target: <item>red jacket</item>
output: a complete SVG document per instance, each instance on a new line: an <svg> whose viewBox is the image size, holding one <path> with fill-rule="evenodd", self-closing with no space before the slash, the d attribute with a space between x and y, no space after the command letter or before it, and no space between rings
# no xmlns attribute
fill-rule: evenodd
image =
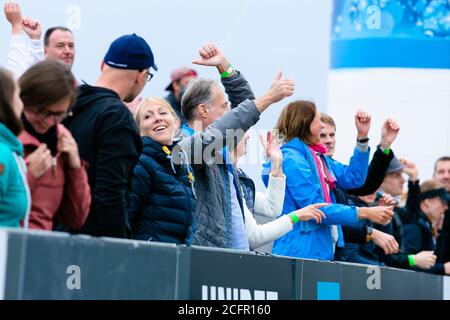
<svg viewBox="0 0 450 320"><path fill-rule="evenodd" d="M89 212L91 201L91 195L88 181L86 164L84 162L81 168L77 170L70 169L65 166L64 159L58 154L56 166L51 168L41 177L37 179L32 176L29 170L27 177L31 192L32 204L29 223L31 229L44 230L52 231L53 225L53 219L55 216L67 227L71 229L78 229L82 227L86 221ZM26 157L37 149L41 143L33 136L24 130L18 139L23 143ZM58 125L57 132L68 131L64 126Z"/></svg>

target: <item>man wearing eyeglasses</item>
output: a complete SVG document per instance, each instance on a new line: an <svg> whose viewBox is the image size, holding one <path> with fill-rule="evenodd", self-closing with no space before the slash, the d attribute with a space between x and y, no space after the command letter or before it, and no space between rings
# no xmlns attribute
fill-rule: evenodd
<svg viewBox="0 0 450 320"><path fill-rule="evenodd" d="M94 86L83 84L80 89L76 104L72 109L73 115L64 122L72 133L78 144L81 158L89 163L88 177L92 192L92 204L89 216L85 225L81 230L74 230L75 232L95 236L122 238L126 237L126 209L132 173L141 152L142 146L140 137L131 112L130 112L123 102L131 102L140 94L147 83L153 76L150 69L158 70L150 47L143 38L134 34L120 37L112 43L102 63L100 76Z"/></svg>

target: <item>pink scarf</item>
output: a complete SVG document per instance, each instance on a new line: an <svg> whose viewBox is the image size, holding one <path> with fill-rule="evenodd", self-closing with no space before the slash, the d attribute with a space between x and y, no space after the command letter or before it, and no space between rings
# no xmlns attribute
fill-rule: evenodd
<svg viewBox="0 0 450 320"><path fill-rule="evenodd" d="M319 176L321 186L325 199L324 199L326 203L332 203L330 192L336 188L336 181L334 177L330 174L326 165L324 158L320 159L317 153L321 155L326 154L327 150L326 146L322 144L318 144L310 146L309 147L315 161ZM328 189L327 186L327 180L328 182ZM323 164L322 166L321 161ZM326 181L325 179L326 176Z"/></svg>

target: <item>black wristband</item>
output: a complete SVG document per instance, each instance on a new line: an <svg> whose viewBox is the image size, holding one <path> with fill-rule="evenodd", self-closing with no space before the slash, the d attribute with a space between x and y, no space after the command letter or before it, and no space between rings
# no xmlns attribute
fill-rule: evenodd
<svg viewBox="0 0 450 320"><path fill-rule="evenodd" d="M357 142L363 144L367 143L371 140L369 138L365 138L363 139L357 139Z"/></svg>

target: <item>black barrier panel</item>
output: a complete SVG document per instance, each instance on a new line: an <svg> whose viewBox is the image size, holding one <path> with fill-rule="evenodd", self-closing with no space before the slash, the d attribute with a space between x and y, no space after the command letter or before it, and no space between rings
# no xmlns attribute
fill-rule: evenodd
<svg viewBox="0 0 450 320"><path fill-rule="evenodd" d="M342 272L341 267L338 263L324 262L318 263L317 261L305 260L304 261L298 260L296 269L297 276L296 277L296 300L341 300L341 294Z"/></svg>
<svg viewBox="0 0 450 320"><path fill-rule="evenodd" d="M385 268L374 266L357 265L340 263L342 270L343 278L341 291L342 295L342 300L382 300L389 294L390 286L387 282L387 278L383 277L383 271Z"/></svg>
<svg viewBox="0 0 450 320"><path fill-rule="evenodd" d="M199 248L182 248L182 256L180 260L180 270L184 270L184 274L180 276L180 290L182 298L194 300L292 300L294 296L293 285L293 260L249 254L230 253L224 250L213 251Z"/></svg>
<svg viewBox="0 0 450 320"><path fill-rule="evenodd" d="M420 275L416 272L412 271L395 269L387 268L383 268L381 274L381 284L383 292L382 300L420 300L421 298L419 280Z"/></svg>
<svg viewBox="0 0 450 320"><path fill-rule="evenodd" d="M419 279L419 291L420 295L419 298L423 300L442 300L444 293L443 291L444 289L443 283L445 279L441 276L423 273L418 273Z"/></svg>
<svg viewBox="0 0 450 320"><path fill-rule="evenodd" d="M94 299L176 299L176 282L177 248L173 246L160 246L128 241L121 241L83 237L68 236L60 234L41 234L9 233L8 246L8 257L5 299L39 299L48 300L59 299L63 300Z"/></svg>

